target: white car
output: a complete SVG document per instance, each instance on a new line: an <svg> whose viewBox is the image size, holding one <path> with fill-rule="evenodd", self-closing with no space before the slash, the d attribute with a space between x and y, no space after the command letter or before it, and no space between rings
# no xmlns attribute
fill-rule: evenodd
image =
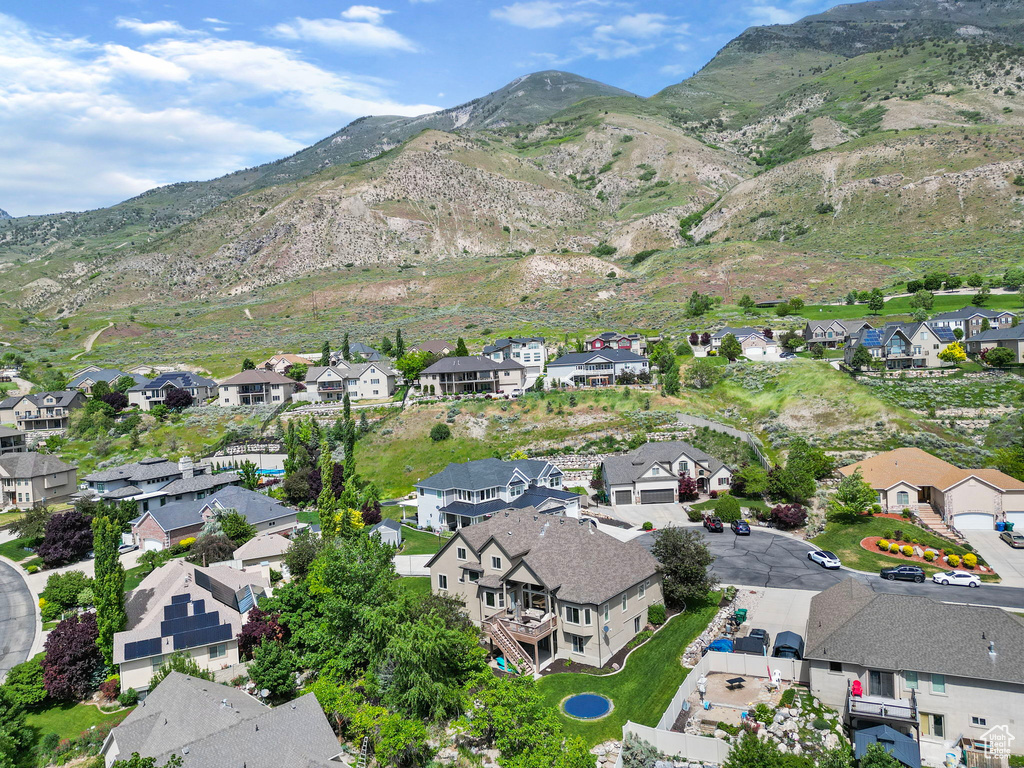
<svg viewBox="0 0 1024 768"><path fill-rule="evenodd" d="M963 571L957 570L951 570L933 575L932 582L943 585L954 585L971 587L975 588L981 586L981 580L977 575Z"/></svg>
<svg viewBox="0 0 1024 768"><path fill-rule="evenodd" d="M807 556L810 561L818 563L822 567L826 569L840 569L841 563L839 557L830 551L814 550L816 551L809 552Z"/></svg>

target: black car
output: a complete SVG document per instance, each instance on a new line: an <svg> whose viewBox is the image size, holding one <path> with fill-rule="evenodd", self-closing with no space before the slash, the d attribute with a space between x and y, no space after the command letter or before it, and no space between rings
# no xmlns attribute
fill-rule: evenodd
<svg viewBox="0 0 1024 768"><path fill-rule="evenodd" d="M748 522L741 520L736 520L731 523L731 528L735 535L750 535L750 528Z"/></svg>
<svg viewBox="0 0 1024 768"><path fill-rule="evenodd" d="M724 528L722 521L717 516L705 516L703 520L703 524L706 530L710 532L723 532Z"/></svg>
<svg viewBox="0 0 1024 768"><path fill-rule="evenodd" d="M897 567L882 568L880 572L880 576L888 580L905 580L920 583L924 582L926 575L923 569L917 566L905 565Z"/></svg>
<svg viewBox="0 0 1024 768"><path fill-rule="evenodd" d="M751 638L760 640L765 648L766 650L770 644L770 634L764 629L755 628L750 630L748 637Z"/></svg>

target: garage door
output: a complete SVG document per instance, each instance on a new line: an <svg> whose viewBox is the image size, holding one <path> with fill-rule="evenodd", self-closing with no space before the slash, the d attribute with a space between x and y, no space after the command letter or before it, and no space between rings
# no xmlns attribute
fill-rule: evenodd
<svg viewBox="0 0 1024 768"><path fill-rule="evenodd" d="M981 513L963 513L954 516L953 521L953 525L956 529L961 531L974 530L992 530L994 527L994 519L992 515Z"/></svg>
<svg viewBox="0 0 1024 768"><path fill-rule="evenodd" d="M632 503L632 492L627 490L625 491L615 491L615 505L627 505Z"/></svg>
<svg viewBox="0 0 1024 768"><path fill-rule="evenodd" d="M665 489L661 490L641 490L641 504L667 503L671 503L675 501L676 491L672 489Z"/></svg>
<svg viewBox="0 0 1024 768"><path fill-rule="evenodd" d="M158 551L164 548L163 542L158 540L150 539L145 539L143 543L143 551Z"/></svg>
<svg viewBox="0 0 1024 768"><path fill-rule="evenodd" d="M1007 523L1011 522L1015 524L1015 531L1024 531L1024 511L1019 511L1015 512L1009 511L1005 513Z"/></svg>

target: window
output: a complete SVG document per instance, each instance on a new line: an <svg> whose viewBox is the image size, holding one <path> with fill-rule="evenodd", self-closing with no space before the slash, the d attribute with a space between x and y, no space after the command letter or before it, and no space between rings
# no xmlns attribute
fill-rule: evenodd
<svg viewBox="0 0 1024 768"><path fill-rule="evenodd" d="M467 559L467 552L466 548L462 547L457 547L456 551L456 555L458 560L463 560L463 561Z"/></svg>
<svg viewBox="0 0 1024 768"><path fill-rule="evenodd" d="M584 623L586 626L590 626L592 622L591 616L591 612L589 608L584 609Z"/></svg>
<svg viewBox="0 0 1024 768"><path fill-rule="evenodd" d="M501 558L496 556L492 556L491 561L491 565L493 569L498 570L502 570L502 562Z"/></svg>
<svg viewBox="0 0 1024 768"><path fill-rule="evenodd" d="M480 574L474 571L467 571L466 576L469 582L474 583L478 581L480 577Z"/></svg>
<svg viewBox="0 0 1024 768"><path fill-rule="evenodd" d="M496 607L496 600L495 593L489 591L484 593L485 601L485 605L488 607Z"/></svg>
<svg viewBox="0 0 1024 768"><path fill-rule="evenodd" d="M983 717L975 716L971 716L971 725L979 727L987 727L987 719Z"/></svg>
<svg viewBox="0 0 1024 768"><path fill-rule="evenodd" d="M438 589L443 590L448 590L448 582L446 574L438 574Z"/></svg>
<svg viewBox="0 0 1024 768"><path fill-rule="evenodd" d="M645 597L646 587L646 583L640 583L638 590L638 598L642 599Z"/></svg>
<svg viewBox="0 0 1024 768"><path fill-rule="evenodd" d="M687 461L680 461L679 464L679 472L688 474L689 470Z"/></svg>
<svg viewBox="0 0 1024 768"><path fill-rule="evenodd" d="M831 661L829 663L829 672L836 673L842 673L843 669L841 662Z"/></svg>
<svg viewBox="0 0 1024 768"><path fill-rule="evenodd" d="M610 604L606 604L603 609L604 617L604 622L607 623L609 622Z"/></svg>
<svg viewBox="0 0 1024 768"><path fill-rule="evenodd" d="M651 476L655 476L659 475L659 468L657 467L653 467L651 471Z"/></svg>
<svg viewBox="0 0 1024 768"><path fill-rule="evenodd" d="M921 729L922 736L933 736L940 739L944 739L944 715L924 713L920 713Z"/></svg>
<svg viewBox="0 0 1024 768"><path fill-rule="evenodd" d="M572 652L578 654L582 654L585 652L586 638L576 635L569 635L572 643Z"/></svg>
<svg viewBox="0 0 1024 768"><path fill-rule="evenodd" d="M225 657L227 654L226 644L225 643L214 645L209 647L209 657L211 660Z"/></svg>
<svg viewBox="0 0 1024 768"><path fill-rule="evenodd" d="M151 658L151 667L154 672L160 668L163 664L164 659L162 655L160 656L156 656Z"/></svg>
<svg viewBox="0 0 1024 768"><path fill-rule="evenodd" d="M897 494L897 505L907 505L909 502L909 496L908 492L904 491L899 491Z"/></svg>
<svg viewBox="0 0 1024 768"><path fill-rule="evenodd" d="M641 616L634 617L634 633L639 633L642 627L641 620Z"/></svg>
<svg viewBox="0 0 1024 768"><path fill-rule="evenodd" d="M904 683L907 690L917 690L919 687L919 682L918 673L915 671L904 671Z"/></svg>
<svg viewBox="0 0 1024 768"><path fill-rule="evenodd" d="M931 678L931 692L937 694L946 694L945 676L941 674L932 673Z"/></svg>
<svg viewBox="0 0 1024 768"><path fill-rule="evenodd" d="M624 592L621 597L621 609L624 613L627 609L627 593Z"/></svg>
<svg viewBox="0 0 1024 768"><path fill-rule="evenodd" d="M565 606L565 622L580 625L580 612L578 608L570 606Z"/></svg>

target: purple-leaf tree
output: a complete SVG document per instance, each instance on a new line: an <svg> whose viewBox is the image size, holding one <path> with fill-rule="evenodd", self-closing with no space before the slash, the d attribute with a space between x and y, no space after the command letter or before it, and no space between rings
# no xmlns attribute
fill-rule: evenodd
<svg viewBox="0 0 1024 768"><path fill-rule="evenodd" d="M128 397L122 392L113 391L106 394L102 395L101 400L112 407L117 413L128 407L129 403Z"/></svg>
<svg viewBox="0 0 1024 768"><path fill-rule="evenodd" d="M43 541L36 549L36 553L41 557L47 567L53 567L75 562L83 558L92 547L93 535L91 527L92 517L76 509L67 512L52 514L46 523Z"/></svg>
<svg viewBox="0 0 1024 768"><path fill-rule="evenodd" d="M164 401L166 406L170 409L180 410L192 406L193 402L193 396L186 390L174 387L168 390Z"/></svg>
<svg viewBox="0 0 1024 768"><path fill-rule="evenodd" d="M680 474L678 487L679 501L684 502L697 500L698 496L697 487L695 480L690 475Z"/></svg>
<svg viewBox="0 0 1024 768"><path fill-rule="evenodd" d="M90 695L97 682L97 671L102 668L103 662L98 643L98 627L95 613L88 612L63 620L52 630L45 643L43 664L45 689L52 698L65 701L79 701Z"/></svg>
<svg viewBox="0 0 1024 768"><path fill-rule="evenodd" d="M807 513L804 507L798 504L780 505L775 506L771 512L771 519L775 526L781 529L790 529L799 527L805 524L807 517Z"/></svg>
<svg viewBox="0 0 1024 768"><path fill-rule="evenodd" d="M703 346L708 346L711 342L711 336L709 332L704 332L700 338L700 344Z"/></svg>
<svg viewBox="0 0 1024 768"><path fill-rule="evenodd" d="M270 613L255 607L250 610L247 621L243 626L237 638L240 656L247 660L252 658L253 651L266 639L282 643L286 634L279 622L279 614Z"/></svg>
<svg viewBox="0 0 1024 768"><path fill-rule="evenodd" d="M765 327L762 332L765 337L770 340L773 340L774 338L773 330L769 327Z"/></svg>
<svg viewBox="0 0 1024 768"><path fill-rule="evenodd" d="M689 336L689 343L692 345L697 345L699 341L699 336L696 332L692 332Z"/></svg>

